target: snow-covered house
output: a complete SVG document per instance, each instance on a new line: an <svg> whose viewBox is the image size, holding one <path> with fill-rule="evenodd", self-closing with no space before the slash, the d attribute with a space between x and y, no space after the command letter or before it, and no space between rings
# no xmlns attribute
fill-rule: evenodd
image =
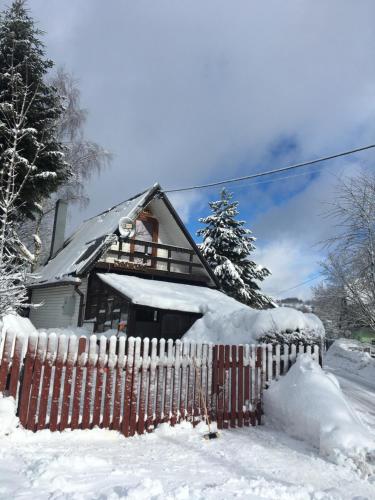
<svg viewBox="0 0 375 500"><path fill-rule="evenodd" d="M30 285L32 302L41 306L30 310L30 319L37 328L65 328L85 325L97 333L124 327L129 335L175 338L181 337L202 314L202 302L213 302L223 294L217 290L218 284L214 275L185 226L159 185L155 185L149 189L84 222L72 236L64 241L66 207L64 203L57 204L50 259L38 272L38 278Z"/></svg>

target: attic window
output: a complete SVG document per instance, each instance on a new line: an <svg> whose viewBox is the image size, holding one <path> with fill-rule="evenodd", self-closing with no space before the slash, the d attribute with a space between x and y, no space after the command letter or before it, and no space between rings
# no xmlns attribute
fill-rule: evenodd
<svg viewBox="0 0 375 500"><path fill-rule="evenodd" d="M75 263L77 265L82 262L87 260L93 253L101 244L104 241L105 237L103 236L93 241L95 242L93 242L90 246L88 246L81 256L78 259Z"/></svg>

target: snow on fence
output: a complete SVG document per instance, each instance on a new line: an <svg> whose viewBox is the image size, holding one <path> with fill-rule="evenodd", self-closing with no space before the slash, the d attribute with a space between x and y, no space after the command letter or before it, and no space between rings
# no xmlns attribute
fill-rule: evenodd
<svg viewBox="0 0 375 500"><path fill-rule="evenodd" d="M216 345L166 340L117 337L91 336L91 339L41 334L26 338L8 333L3 340L0 356L0 392L16 398L20 422L26 428L34 431L48 428L52 431L71 429L88 429L96 426L120 431L126 436L149 432L161 422L168 422L173 425L183 419L189 420L194 424L205 419L205 407L212 421L217 421L218 428L239 427L260 424L262 410L261 405L263 388L274 378L287 371L299 352L305 352L304 346L240 345ZM318 346L313 347L313 356L319 357ZM311 353L311 346L305 349Z"/></svg>

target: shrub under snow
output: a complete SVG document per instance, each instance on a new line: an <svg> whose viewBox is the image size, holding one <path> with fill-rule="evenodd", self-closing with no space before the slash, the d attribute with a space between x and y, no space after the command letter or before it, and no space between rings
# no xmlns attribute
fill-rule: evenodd
<svg viewBox="0 0 375 500"><path fill-rule="evenodd" d="M223 307L217 303L212 305L212 309L206 312L202 318L196 321L190 329L184 336L184 340L193 340L199 342L204 342L239 344L263 342L280 342L291 343L295 342L314 343L319 343L324 335L324 328L318 317L313 314L306 314L291 308L278 308L263 310L256 310L233 301L233 308Z"/></svg>
<svg viewBox="0 0 375 500"><path fill-rule="evenodd" d="M371 463L375 457L375 441L348 402L341 390L337 379L331 374L324 372L320 366L306 353L297 358L296 363L290 368L289 372L278 381L272 382L270 387L264 394L264 409L267 420L293 437L306 441L318 449L320 453L335 462L340 463L348 460L363 472L368 472Z"/></svg>

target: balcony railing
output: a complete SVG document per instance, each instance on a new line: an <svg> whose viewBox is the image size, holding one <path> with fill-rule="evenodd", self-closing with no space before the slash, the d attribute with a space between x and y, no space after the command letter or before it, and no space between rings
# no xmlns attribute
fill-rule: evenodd
<svg viewBox="0 0 375 500"><path fill-rule="evenodd" d="M193 275L200 274L199 271L203 266L196 255L194 250L182 247L147 241L133 239L131 240L123 240L109 249L100 261L108 263L112 263L114 267L122 267L127 269L140 270L152 270Z"/></svg>

